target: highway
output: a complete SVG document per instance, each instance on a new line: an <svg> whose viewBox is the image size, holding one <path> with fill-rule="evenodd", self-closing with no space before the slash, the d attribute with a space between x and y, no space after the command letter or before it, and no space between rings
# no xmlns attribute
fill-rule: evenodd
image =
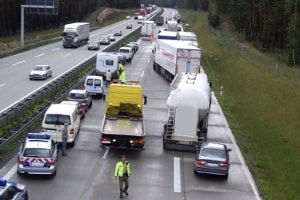
<svg viewBox="0 0 300 200"><path fill-rule="evenodd" d="M82 122L80 132L74 146L67 149L68 156L63 158L60 154L57 176L16 175L16 156L4 167L0 171L0 176L27 185L29 192L29 199L36 200L60 199L71 200L119 199L118 182L114 178L114 167L122 154L126 154L131 166L132 174L130 178L129 195L126 199L163 200L167 199L176 200L194 200L198 199L205 200L213 200L217 199L228 200L236 199L251 200L256 200L260 199L255 183L242 156L216 98L213 96L209 120L208 137L209 141L225 143L231 149L230 156L231 166L228 179L215 176L194 175L193 164L195 157L195 152L164 150L162 146L162 136L163 126L167 119L167 110L166 101L170 91L169 83L165 80L152 69L153 58L152 51L156 41L138 41L140 46L131 64L125 65L126 79L131 80L139 80L144 88L144 94L149 98L144 110L144 116L146 131L146 143L144 151L129 151L99 148L100 129L105 108L105 102L100 99L93 99L93 106L88 112ZM2 68L0 94L6 93L12 95L7 103L1 102L1 108L3 109L47 82L53 80L55 76L47 81L29 81L27 73L33 64L47 63L53 65L56 76L62 73L96 52L87 51L86 46L75 49L63 49L61 43L55 43L14 56L0 60ZM125 28L127 20L91 33L95 37L99 38L101 34L111 33L122 28L122 33L126 32ZM20 72L13 77L7 77L14 72L14 68ZM137 25L133 21L133 26Z"/></svg>

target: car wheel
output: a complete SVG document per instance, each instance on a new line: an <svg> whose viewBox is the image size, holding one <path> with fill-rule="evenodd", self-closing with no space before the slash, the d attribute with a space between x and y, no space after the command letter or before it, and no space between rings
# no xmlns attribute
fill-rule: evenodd
<svg viewBox="0 0 300 200"><path fill-rule="evenodd" d="M92 100L89 107L90 109L92 106Z"/></svg>

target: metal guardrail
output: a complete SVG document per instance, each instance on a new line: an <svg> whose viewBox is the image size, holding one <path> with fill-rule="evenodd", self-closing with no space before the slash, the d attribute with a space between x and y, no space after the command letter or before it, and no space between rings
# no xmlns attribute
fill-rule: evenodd
<svg viewBox="0 0 300 200"><path fill-rule="evenodd" d="M27 118L22 122L13 127L9 130L6 131L0 139L0 150L6 145L19 135L24 131L29 129L30 125L41 117L45 113L47 109L52 103L56 103L62 101L66 96L71 89L79 87L83 82L87 74L82 76L79 80L74 81L74 78L84 71L86 67L92 65L96 63L96 55L95 55L83 61L79 64L55 79L45 86L40 88L22 99L7 109L0 113L0 129L16 123L19 120L15 120L23 116L30 110L34 110L34 106L42 103L46 99L48 99L48 103L44 107L37 111L31 116ZM103 50L105 51L109 51L122 43L132 34L140 30L140 27L135 28L130 34L118 40L108 47ZM61 90L70 82L74 82L73 86L69 88L62 92Z"/></svg>

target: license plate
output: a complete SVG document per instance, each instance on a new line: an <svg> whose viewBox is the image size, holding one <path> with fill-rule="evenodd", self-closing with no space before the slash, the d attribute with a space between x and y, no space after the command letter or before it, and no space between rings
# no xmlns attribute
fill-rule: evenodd
<svg viewBox="0 0 300 200"><path fill-rule="evenodd" d="M207 163L208 166L213 167L218 167L218 164L212 163Z"/></svg>
<svg viewBox="0 0 300 200"><path fill-rule="evenodd" d="M35 162L31 163L31 166L34 167L42 167L43 165L43 163L38 162Z"/></svg>
<svg viewBox="0 0 300 200"><path fill-rule="evenodd" d="M46 132L51 133L55 133L56 131L57 130L47 129L46 128Z"/></svg>

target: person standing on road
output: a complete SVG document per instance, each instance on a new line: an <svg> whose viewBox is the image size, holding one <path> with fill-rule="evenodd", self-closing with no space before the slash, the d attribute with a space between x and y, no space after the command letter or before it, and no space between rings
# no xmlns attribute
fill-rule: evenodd
<svg viewBox="0 0 300 200"><path fill-rule="evenodd" d="M64 123L64 128L62 130L62 156L67 156L66 152L65 152L67 144L68 138L68 123Z"/></svg>
<svg viewBox="0 0 300 200"><path fill-rule="evenodd" d="M130 163L127 161L126 156L127 155L122 155L121 157L121 161L120 161L116 163L115 172L115 177L116 181L118 177L119 181L120 197L121 198L123 198L123 193L125 193L127 197L128 196L129 178L129 177L131 173L130 167ZM124 189L123 186L123 181L125 184Z"/></svg>
<svg viewBox="0 0 300 200"><path fill-rule="evenodd" d="M124 71L121 70L120 73L119 80L123 82L124 81L126 80L126 76Z"/></svg>
<svg viewBox="0 0 300 200"><path fill-rule="evenodd" d="M124 71L124 66L119 60L118 64L118 68L119 76L121 73L121 71Z"/></svg>
<svg viewBox="0 0 300 200"><path fill-rule="evenodd" d="M110 85L112 77L112 74L110 70L109 69L106 73L106 87L108 87Z"/></svg>

